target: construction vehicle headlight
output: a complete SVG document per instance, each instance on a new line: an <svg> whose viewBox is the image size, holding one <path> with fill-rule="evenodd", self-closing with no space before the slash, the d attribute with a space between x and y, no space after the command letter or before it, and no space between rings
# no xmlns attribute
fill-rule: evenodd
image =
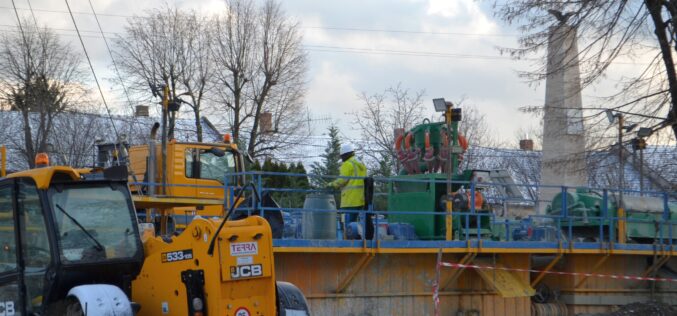
<svg viewBox="0 0 677 316"><path fill-rule="evenodd" d="M200 298L197 297L192 300L193 308L194 311L203 311L201 310L205 307L204 306L203 302L201 298Z"/></svg>

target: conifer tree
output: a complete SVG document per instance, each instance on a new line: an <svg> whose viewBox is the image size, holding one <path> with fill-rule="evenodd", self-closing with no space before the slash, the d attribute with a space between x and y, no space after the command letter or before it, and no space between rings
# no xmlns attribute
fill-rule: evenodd
<svg viewBox="0 0 677 316"><path fill-rule="evenodd" d="M311 167L312 169L312 174L323 176L333 175L334 176L339 175L339 171L341 163L340 160L340 152L341 142L339 136L339 130L337 126L332 124L328 129L328 133L330 138L324 151L324 154L320 155L322 158L322 162L314 162ZM310 182L315 186L322 186L331 181L331 179L315 178Z"/></svg>

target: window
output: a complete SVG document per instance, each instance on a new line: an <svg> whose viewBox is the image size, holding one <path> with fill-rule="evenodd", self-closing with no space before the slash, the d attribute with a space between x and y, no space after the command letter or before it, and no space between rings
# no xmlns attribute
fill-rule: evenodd
<svg viewBox="0 0 677 316"><path fill-rule="evenodd" d="M10 186L0 187L0 274L11 271L16 271L17 263L14 216L12 200L12 190Z"/></svg>
<svg viewBox="0 0 677 316"><path fill-rule="evenodd" d="M103 185L77 186L62 186L50 188L50 200L56 223L61 260L66 264L71 263L93 262L112 259L121 259L134 257L139 250L133 225L136 225L136 219L131 211L129 202L131 198L123 185L117 184L101 184Z"/></svg>
<svg viewBox="0 0 677 316"><path fill-rule="evenodd" d="M25 264L24 279L26 290L27 311L29 313L41 310L43 295L43 288L46 271L51 262L51 254L48 236L45 224L44 215L39 193L35 184L24 181L20 181L17 199L18 212L22 218L21 228L22 256Z"/></svg>
<svg viewBox="0 0 677 316"><path fill-rule="evenodd" d="M232 152L221 152L215 151L213 147L211 150L199 149L190 149L185 152L186 170L186 177L190 178L207 179L223 182L226 174L236 172L235 164L236 164L234 156ZM229 179L230 183L234 183L234 179Z"/></svg>
<svg viewBox="0 0 677 316"><path fill-rule="evenodd" d="M235 172L235 162L232 153L227 153L221 157L215 155L209 152L205 152L200 154L200 178L205 179L211 179L223 182L224 176L226 174Z"/></svg>

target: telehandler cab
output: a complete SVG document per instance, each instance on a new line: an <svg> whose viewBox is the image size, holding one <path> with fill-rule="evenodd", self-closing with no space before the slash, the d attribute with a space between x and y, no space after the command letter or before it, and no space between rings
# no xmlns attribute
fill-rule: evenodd
<svg viewBox="0 0 677 316"><path fill-rule="evenodd" d="M67 167L46 167L13 173L0 180L0 315L133 315L134 306L130 301L132 281L140 271L144 258L136 217L127 183L127 174L124 168L112 168L100 173L92 173Z"/></svg>

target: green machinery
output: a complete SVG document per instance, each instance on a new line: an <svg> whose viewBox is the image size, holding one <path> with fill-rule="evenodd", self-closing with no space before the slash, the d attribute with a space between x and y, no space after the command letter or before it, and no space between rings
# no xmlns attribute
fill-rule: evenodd
<svg viewBox="0 0 677 316"><path fill-rule="evenodd" d="M472 198L469 182L481 183L483 174L488 181L488 172L476 170L459 171L458 166L468 145L467 140L458 133L458 125L461 118L461 110L446 102L446 122L431 123L428 120L397 137L394 145L399 163L402 167L400 175L393 177L388 189L388 210L408 213L389 213L388 218L390 223L411 223L420 239L443 239L446 234L446 210L448 174L447 172L450 164L453 184L451 198L454 212L471 213ZM478 217L480 222L480 235L491 235L490 224L491 220L489 216L479 216L452 215L454 239L462 239L467 235L478 236L477 223ZM476 212L485 214L489 213L478 183L474 199ZM466 220L470 229L466 232Z"/></svg>
<svg viewBox="0 0 677 316"><path fill-rule="evenodd" d="M388 207L390 211L399 211L407 213L392 213L387 216L390 223L400 222L412 224L420 239L444 239L446 228L445 206L446 196L446 175L438 173L428 174L401 175L394 177L389 188ZM454 239L464 239L466 235L476 237L478 216L452 215ZM454 212L470 213L470 189L465 185L454 183L452 189L455 193L452 199ZM484 237L491 235L490 223L492 219L487 214L492 211L487 209L487 205L482 196L480 188L475 195L475 211L480 214L479 218L480 224L480 235ZM453 177L453 182L468 182L473 180L473 176L482 171L467 170ZM437 212L441 215L415 213ZM459 192L464 185L465 194ZM465 230L467 220L469 229Z"/></svg>
<svg viewBox="0 0 677 316"><path fill-rule="evenodd" d="M609 218L618 217L618 195L608 194L606 201L606 215L604 207L605 199L602 193L586 189L578 189L574 192L558 193L546 209L547 215L565 215L572 220L561 220L560 226L566 233L570 224L572 228L572 234L574 238L588 240L599 240L600 226L604 229L604 239L609 238L609 227L617 228L617 222ZM640 196L624 196L622 205L626 215L626 237L638 241L645 241L660 238L670 238L670 230L672 230L672 238L677 238L677 225L665 221L677 221L677 206L673 203L667 204L667 215L666 211L666 202L662 197ZM563 207L567 209L563 213Z"/></svg>

